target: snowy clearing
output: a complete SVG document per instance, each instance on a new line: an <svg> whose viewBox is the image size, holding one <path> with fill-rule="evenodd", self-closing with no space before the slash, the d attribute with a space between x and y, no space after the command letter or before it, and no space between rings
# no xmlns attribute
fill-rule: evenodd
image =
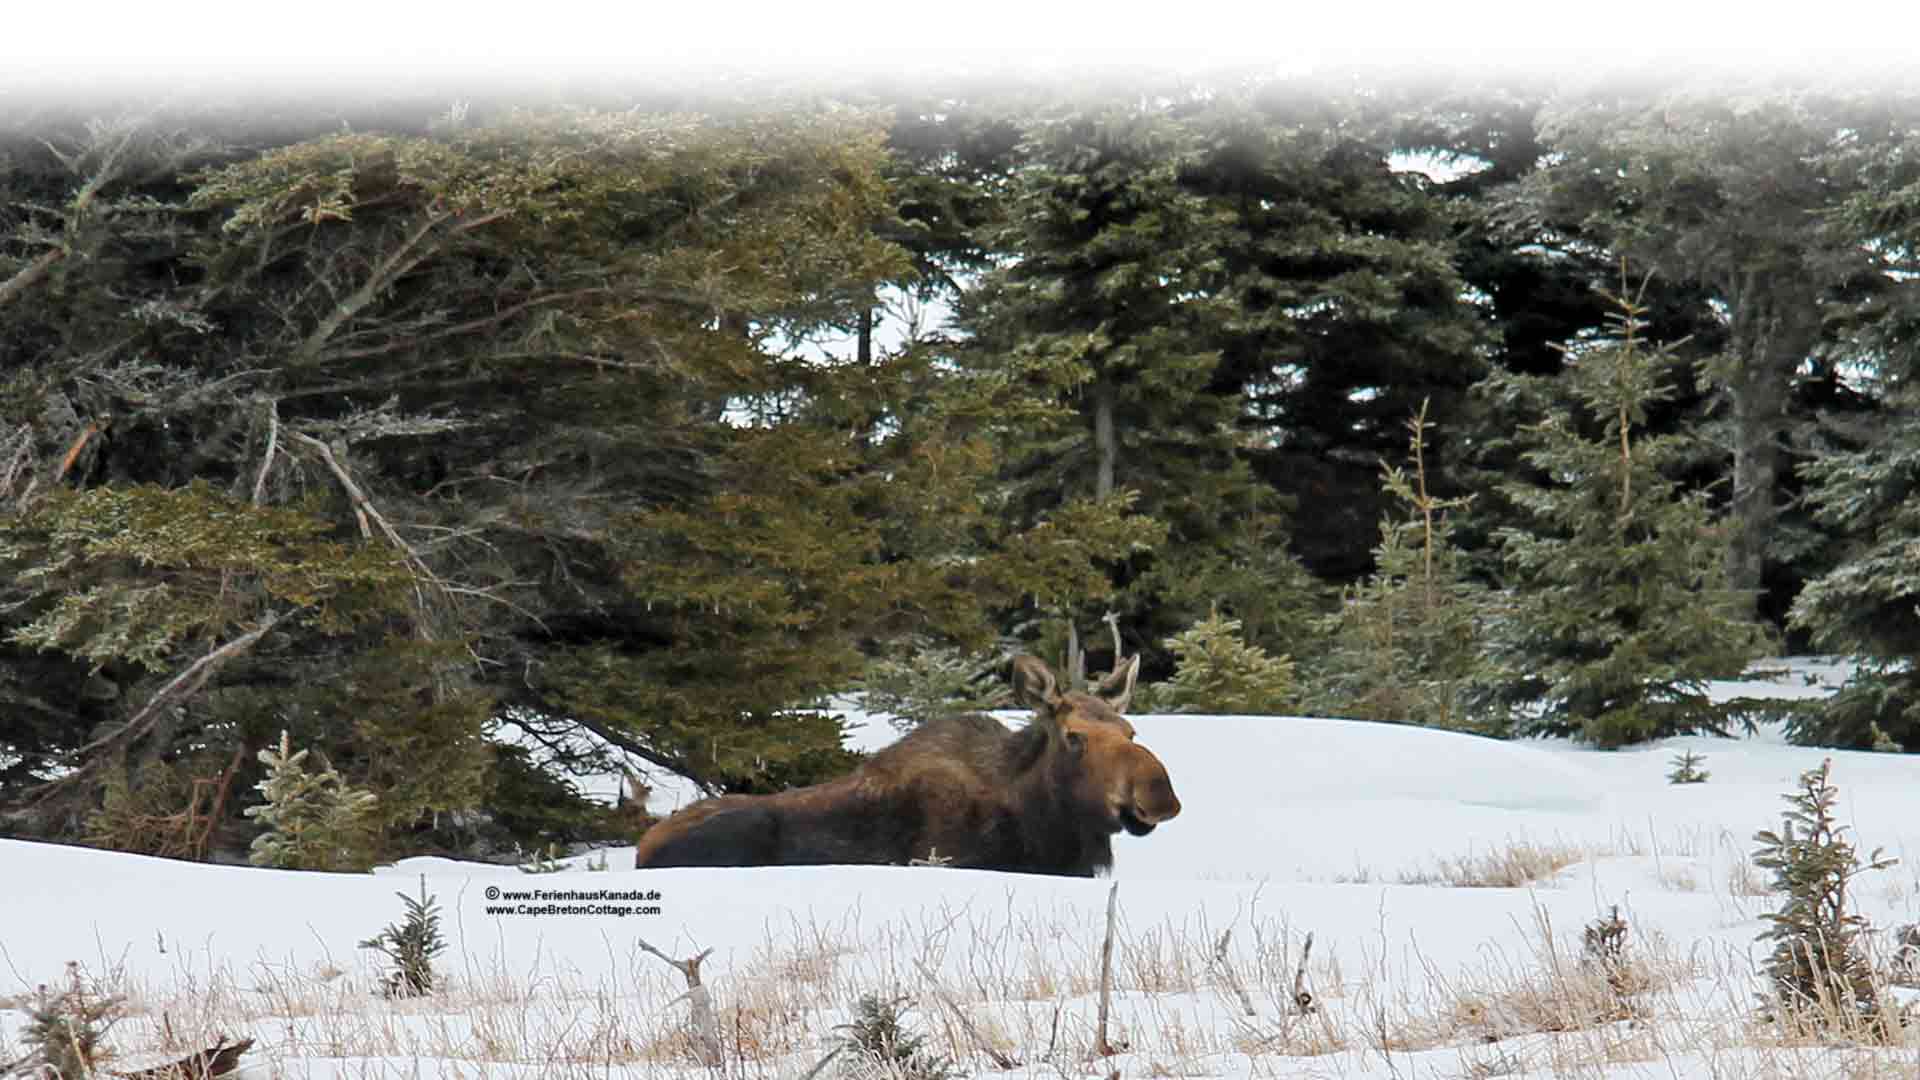
<svg viewBox="0 0 1920 1080"><path fill-rule="evenodd" d="M1883 932L1920 919L1920 763L1914 757L1792 748L1772 731L1744 739L1687 738L1606 754L1551 741L1502 742L1423 729L1323 719L1142 715L1138 737L1166 762L1186 811L1148 838L1117 837L1113 879L1086 881L928 868L631 869L631 847L577 857L553 875L433 859L408 860L370 875L316 874L201 865L35 843L0 840L0 1066L18 1057L26 998L37 984L62 984L68 963L128 1000L129 1017L111 1031L115 1070L162 1063L226 1037L255 1039L239 1077L510 1076L707 1076L687 1031L686 981L638 940L678 959L713 949L701 972L720 1026L725 1075L801 1079L832 1049L863 994L907 997L906 1026L967 1075L1170 1077L1896 1077L1920 1071L1920 1043L1877 1050L1784 1039L1754 1018L1766 877L1749 863L1755 830L1776 827L1796 777L1829 756L1853 841L1902 861L1857 883L1857 906ZM439 993L396 1002L378 994L385 958L358 945L404 914L396 891L416 892L422 876L443 913ZM1628 924L1633 985L1611 988L1580 963L1582 929L1617 907ZM604 902L598 913L489 914L488 907L531 889L659 894ZM1838 665L1798 659L1724 693L1825 694L1845 673ZM1110 1055L1097 1054L1096 1011L1106 902L1118 884ZM1669 785L1670 758L1685 748L1705 755L1706 784ZM1293 1005L1306 934L1313 934L1304 977L1313 1010ZM855 739L883 745L895 732L870 717ZM859 1067L845 1054L819 1077Z"/></svg>

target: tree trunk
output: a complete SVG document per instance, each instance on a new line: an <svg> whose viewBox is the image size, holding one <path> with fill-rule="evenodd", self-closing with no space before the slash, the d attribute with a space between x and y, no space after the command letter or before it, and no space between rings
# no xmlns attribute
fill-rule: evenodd
<svg viewBox="0 0 1920 1080"><path fill-rule="evenodd" d="M1761 593L1769 540L1776 521L1781 441L1788 425L1787 406L1794 374L1818 340L1818 314L1811 298L1791 294L1751 298L1735 316L1736 367L1727 388L1731 401L1733 473L1725 566L1730 586L1757 601Z"/></svg>
<svg viewBox="0 0 1920 1080"><path fill-rule="evenodd" d="M874 314L872 308L862 308L858 316L857 329L857 362L863 366L870 365L873 358L873 342Z"/></svg>
<svg viewBox="0 0 1920 1080"><path fill-rule="evenodd" d="M1117 455L1117 443L1114 427L1115 391L1111 383L1103 378L1095 384L1093 395L1094 445L1096 460L1095 495L1103 500L1114 492Z"/></svg>

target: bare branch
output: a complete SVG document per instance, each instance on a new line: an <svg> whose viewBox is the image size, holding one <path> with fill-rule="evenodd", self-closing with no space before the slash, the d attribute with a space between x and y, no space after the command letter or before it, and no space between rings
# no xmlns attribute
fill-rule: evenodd
<svg viewBox="0 0 1920 1080"><path fill-rule="evenodd" d="M267 481L276 450L279 431L277 412L277 402L269 401L267 405L269 425L267 443L252 491L252 503L256 506L262 505Z"/></svg>
<svg viewBox="0 0 1920 1080"><path fill-rule="evenodd" d="M372 533L368 523L370 519L402 554L409 570L415 577L415 593L421 609L425 611L426 599L419 583L422 578L446 594L447 588L414 548L406 542L373 504L325 442L295 430L289 436L315 450L334 474L348 495L358 520L363 537L371 539ZM432 632L423 621L418 621L417 630L424 639L433 640Z"/></svg>
<svg viewBox="0 0 1920 1080"><path fill-rule="evenodd" d="M1112 958L1117 912L1117 896L1118 886L1117 882L1110 886L1106 914L1106 930L1101 951L1101 969L1100 990L1097 1009L1096 1039L1094 1053L1105 1058L1123 1052L1126 1048L1124 1042L1117 1046L1108 1039L1108 1026L1112 981Z"/></svg>
<svg viewBox="0 0 1920 1080"><path fill-rule="evenodd" d="M67 451L53 477L52 483L58 484L70 470L89 441L104 428L101 423L90 421Z"/></svg>
<svg viewBox="0 0 1920 1080"><path fill-rule="evenodd" d="M57 247L47 251L5 281L0 283L0 305L4 305L23 293L51 270L68 252L64 247Z"/></svg>
<svg viewBox="0 0 1920 1080"><path fill-rule="evenodd" d="M720 1065L723 1060L722 1047L717 1020L713 1012L710 994L702 983L699 969L702 962L713 951L712 946L687 960L674 960L643 939L635 939L642 950L655 956L681 972L687 980L689 989L684 996L690 1003L690 1025L697 1053L703 1065L711 1067Z"/></svg>
<svg viewBox="0 0 1920 1080"><path fill-rule="evenodd" d="M438 245L415 251L436 227L454 215L444 211L429 215L398 247L381 260L358 289L336 303L335 307L308 335L294 351L292 362L297 365L311 363L340 329L356 316L393 283L438 250ZM465 221L449 229L449 235L457 235L480 227L506 216L506 211L500 210Z"/></svg>

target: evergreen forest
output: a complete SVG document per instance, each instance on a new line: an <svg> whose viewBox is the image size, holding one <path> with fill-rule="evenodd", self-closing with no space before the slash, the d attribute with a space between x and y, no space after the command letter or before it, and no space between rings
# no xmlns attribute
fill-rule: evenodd
<svg viewBox="0 0 1920 1080"><path fill-rule="evenodd" d="M1807 745L1920 752L1920 112L1920 91L1835 70L1703 77L1683 70L1397 74L1350 66L1313 71L929 70L915 74L584 82L425 92L14 96L0 112L0 833L187 858L348 869L419 852L500 858L577 842L630 841L645 813L585 797L580 778L631 769L714 793L771 791L844 773L844 695L863 692L910 722L944 710L1002 706L1010 656L1143 657L1139 710L1330 716L1615 746L1776 721ZM1854 657L1859 674L1831 700L1716 701L1706 687L1764 657L1811 651Z"/></svg>

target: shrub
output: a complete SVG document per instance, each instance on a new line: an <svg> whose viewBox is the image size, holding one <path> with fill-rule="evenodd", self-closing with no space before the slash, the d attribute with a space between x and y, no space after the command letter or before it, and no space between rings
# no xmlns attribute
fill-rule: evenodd
<svg viewBox="0 0 1920 1080"><path fill-rule="evenodd" d="M927 721L953 712L986 710L1002 705L999 669L1004 665L1001 657L969 654L950 646L938 646L918 639L904 658L883 657L870 662L862 679L866 709L893 714L892 725L905 732Z"/></svg>

